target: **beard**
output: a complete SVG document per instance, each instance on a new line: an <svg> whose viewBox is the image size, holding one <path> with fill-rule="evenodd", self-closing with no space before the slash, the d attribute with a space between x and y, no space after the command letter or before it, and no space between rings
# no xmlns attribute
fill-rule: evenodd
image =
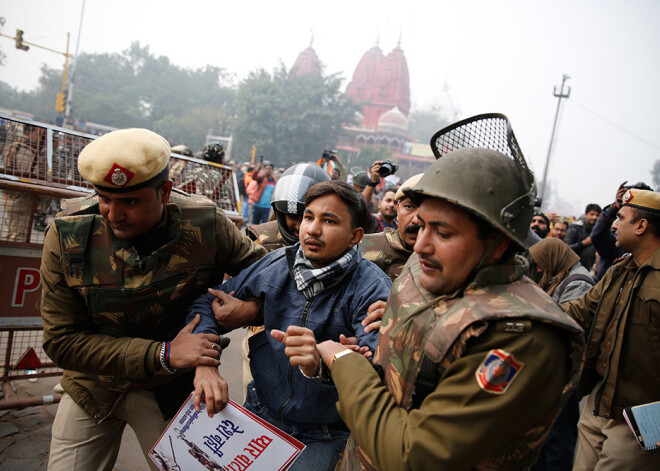
<svg viewBox="0 0 660 471"><path fill-rule="evenodd" d="M549 231L548 229L541 229L540 227L536 226L530 228L542 239L546 237Z"/></svg>

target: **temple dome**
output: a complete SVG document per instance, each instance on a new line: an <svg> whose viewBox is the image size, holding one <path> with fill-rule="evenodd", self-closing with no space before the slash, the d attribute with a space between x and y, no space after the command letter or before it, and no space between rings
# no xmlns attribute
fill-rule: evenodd
<svg viewBox="0 0 660 471"><path fill-rule="evenodd" d="M407 116L410 110L410 100L409 77L407 62L402 49L397 45L386 57L378 46L374 46L365 53L360 60L346 89L346 95L358 103L363 104L362 112L364 116L363 126L370 128L375 128L379 126L379 117L396 106L401 114Z"/></svg>
<svg viewBox="0 0 660 471"><path fill-rule="evenodd" d="M408 128L408 120L404 114L396 106L385 113L383 113L378 120L378 130L385 132L405 132Z"/></svg>
<svg viewBox="0 0 660 471"><path fill-rule="evenodd" d="M309 46L299 54L292 68L290 73L299 77L310 74L321 76L321 63L316 53L313 48Z"/></svg>

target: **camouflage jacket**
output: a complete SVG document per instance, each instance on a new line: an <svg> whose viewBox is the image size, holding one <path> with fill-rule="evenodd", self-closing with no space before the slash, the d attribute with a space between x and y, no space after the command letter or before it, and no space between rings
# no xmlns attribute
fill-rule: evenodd
<svg viewBox="0 0 660 471"><path fill-rule="evenodd" d="M408 250L404 245L397 230L388 228L383 232L372 234L366 234L361 241L361 250L363 258L373 262L393 280L398 277L401 273L405 264L412 253L412 250Z"/></svg>
<svg viewBox="0 0 660 471"><path fill-rule="evenodd" d="M275 220L256 225L250 225L246 230L246 235L257 244L261 245L270 252L287 245L280 234L277 221Z"/></svg>
<svg viewBox="0 0 660 471"><path fill-rule="evenodd" d="M172 194L163 220L151 234L146 246L154 248L148 255L139 255L131 241L116 238L104 218L99 215L96 196L72 200L49 228L45 238L41 269L43 289L41 309L44 332L44 350L57 365L65 369L61 385L93 419L100 421L110 413L123 392L138 389L153 389L165 415L174 412L192 388L189 375L184 381L180 374L170 375L160 368L158 347L162 341L172 340L183 326L188 305L209 287L220 282L225 271L233 275L267 253L243 236L233 223L208 199L176 192Z"/></svg>
<svg viewBox="0 0 660 471"><path fill-rule="evenodd" d="M535 458L553 422L577 384L583 362L584 342L582 329L571 319L535 284L522 275L528 266L519 259L513 264L483 268L469 286L450 295L437 297L419 286L419 258L413 255L394 285L386 308L374 361L384 372L384 386L366 360L357 355L348 355L338 359L331 372L340 396L339 411L352 432L338 470L411 469L527 469ZM425 356L437 370L436 385L416 410L412 407L417 378ZM494 357L505 360L491 362Z"/></svg>

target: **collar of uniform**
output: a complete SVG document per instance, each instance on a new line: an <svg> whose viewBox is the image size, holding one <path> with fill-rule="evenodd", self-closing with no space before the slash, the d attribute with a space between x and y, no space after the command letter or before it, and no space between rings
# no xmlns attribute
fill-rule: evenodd
<svg viewBox="0 0 660 471"><path fill-rule="evenodd" d="M412 253L412 250L409 250L405 247L398 231L394 229L390 228L386 228L383 232L384 232L385 237L388 242L395 250L404 252L408 254Z"/></svg>
<svg viewBox="0 0 660 471"><path fill-rule="evenodd" d="M657 270L660 269L660 247L640 266L646 266L648 265Z"/></svg>

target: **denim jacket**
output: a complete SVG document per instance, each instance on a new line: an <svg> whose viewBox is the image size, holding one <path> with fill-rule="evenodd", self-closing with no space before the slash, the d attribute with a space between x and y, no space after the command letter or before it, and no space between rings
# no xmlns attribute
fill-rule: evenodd
<svg viewBox="0 0 660 471"><path fill-rule="evenodd" d="M361 258L354 268L345 274L342 282L326 289L308 302L297 288L292 271L294 256L300 244L276 250L217 288L228 293L234 291L234 296L243 300L254 298L263 301L265 330L250 338L250 365L258 396L281 421L294 425L307 426L342 424L335 406L338 396L335 387L304 377L298 368L292 367L284 351L284 345L271 337L270 332L273 328L285 331L289 325L303 326L313 330L317 343L327 340L339 341L339 335L356 336L360 345L368 345L373 352L378 338L378 331L365 333L361 322L367 314L368 307L377 300L386 301L391 288L391 281L375 264ZM188 322L197 314L201 314L201 320L194 333L207 332L220 333L221 330L215 321L211 305L213 297L207 293L196 300L188 310Z"/></svg>

